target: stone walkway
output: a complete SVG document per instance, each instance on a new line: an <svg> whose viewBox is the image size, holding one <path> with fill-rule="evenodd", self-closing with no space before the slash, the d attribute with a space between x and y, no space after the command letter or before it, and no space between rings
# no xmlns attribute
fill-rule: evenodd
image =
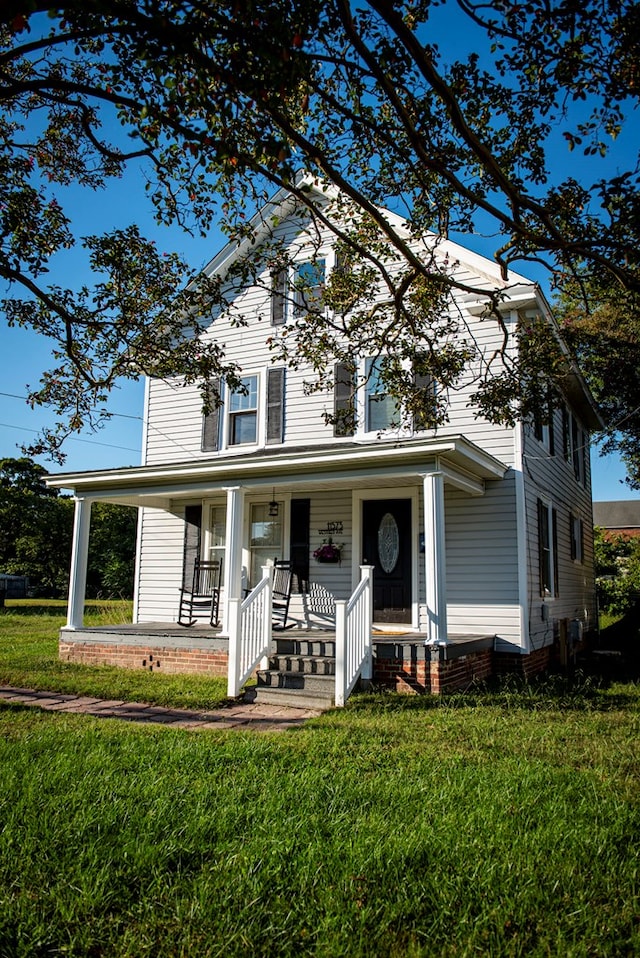
<svg viewBox="0 0 640 958"><path fill-rule="evenodd" d="M6 687L0 687L0 701L16 705L33 706L49 711L89 715L100 718L112 718L141 723L150 723L184 729L201 730L216 730L239 729L258 731L281 731L302 725L309 719L322 714L318 709L300 709L245 701L212 711L167 708L146 703L107 700L77 695Z"/></svg>

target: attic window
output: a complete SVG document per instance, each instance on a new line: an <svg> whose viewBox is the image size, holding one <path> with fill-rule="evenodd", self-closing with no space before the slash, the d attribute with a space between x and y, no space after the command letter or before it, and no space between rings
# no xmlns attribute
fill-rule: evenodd
<svg viewBox="0 0 640 958"><path fill-rule="evenodd" d="M320 307L325 283L325 259L303 262L296 265L294 280L294 307L297 315Z"/></svg>

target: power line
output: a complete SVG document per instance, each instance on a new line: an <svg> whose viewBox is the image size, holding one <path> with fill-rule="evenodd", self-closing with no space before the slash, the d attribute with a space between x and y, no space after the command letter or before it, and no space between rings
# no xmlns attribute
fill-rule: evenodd
<svg viewBox="0 0 640 958"><path fill-rule="evenodd" d="M143 417L113 412L108 412L107 417L113 417L124 418L139 421L143 421ZM0 396L11 398L27 402L29 401L27 396L0 391ZM124 447L114 447L117 448L126 448Z"/></svg>
<svg viewBox="0 0 640 958"><path fill-rule="evenodd" d="M67 437L64 441L80 442L92 445L96 445L126 451L140 453L140 449L129 447L125 447L118 445L106 443L90 439L82 439L74 437ZM0 422L0 427L17 430L23 432L39 433L40 430Z"/></svg>

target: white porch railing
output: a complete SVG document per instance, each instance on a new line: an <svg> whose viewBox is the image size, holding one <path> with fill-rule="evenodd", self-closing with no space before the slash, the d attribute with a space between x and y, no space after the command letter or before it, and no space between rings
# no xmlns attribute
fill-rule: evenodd
<svg viewBox="0 0 640 958"><path fill-rule="evenodd" d="M372 645L371 640L373 609L372 587L373 583L373 566L360 566L361 580L349 600L336 600L336 671L335 706L342 707L351 693L359 676L366 680L372 678Z"/></svg>
<svg viewBox="0 0 640 958"><path fill-rule="evenodd" d="M271 647L272 629L272 567L264 566L262 570L262 579L243 601L238 598L228 600L229 659L228 664L228 696L235 698L261 659L266 660ZM267 668L265 660L262 667Z"/></svg>

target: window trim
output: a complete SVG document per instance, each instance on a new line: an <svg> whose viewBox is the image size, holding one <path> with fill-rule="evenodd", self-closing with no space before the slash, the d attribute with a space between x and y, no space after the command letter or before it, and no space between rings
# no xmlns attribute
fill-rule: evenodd
<svg viewBox="0 0 640 958"><path fill-rule="evenodd" d="M551 456L555 456L555 440L554 419L555 409L550 395L545 404L546 414L544 418L541 410L534 414L533 421L533 434L535 438Z"/></svg>
<svg viewBox="0 0 640 958"><path fill-rule="evenodd" d="M240 377L243 383L248 380L255 380L255 390L250 389L249 393L242 393L238 390L226 389L227 401L225 409L225 414L226 448L235 448L239 446L256 446L259 442L261 425L260 420L260 377L258 372ZM241 418L241 417L255 416L255 431L253 440L233 442L232 437L235 430L235 422ZM255 405L247 408L231 409L233 396L239 396L241 400L251 396L255 391Z"/></svg>
<svg viewBox="0 0 640 958"><path fill-rule="evenodd" d="M585 487L587 482L587 452L589 441L589 434L567 404L563 408L563 458L571 470L577 482Z"/></svg>
<svg viewBox="0 0 640 958"><path fill-rule="evenodd" d="M570 512L570 547L571 559L578 564L584 564L584 524L582 518L574 512Z"/></svg>
<svg viewBox="0 0 640 958"><path fill-rule="evenodd" d="M386 404L389 396L385 388L374 392L372 385L383 386L380 380L381 366L385 357L378 356L376 357L366 357L364 361L364 369L365 381L363 393L364 411L363 419L364 423L364 432L369 433L380 433L395 428L392 423L386 422L385 425L376 427L371 425L373 404Z"/></svg>
<svg viewBox="0 0 640 958"><path fill-rule="evenodd" d="M290 307L292 317L296 318L304 315L319 304L319 308L322 309L321 300L327 282L327 256L323 255L294 261L292 265L292 275L290 283L290 288L292 292ZM304 267L309 267L316 272L321 281L305 290L298 289L298 279ZM311 295L316 290L320 291L315 295ZM320 265L322 268L320 273Z"/></svg>
<svg viewBox="0 0 640 958"><path fill-rule="evenodd" d="M551 599L559 597L558 527L557 511L550 502L539 498L537 502L538 526L539 593L542 598Z"/></svg>

